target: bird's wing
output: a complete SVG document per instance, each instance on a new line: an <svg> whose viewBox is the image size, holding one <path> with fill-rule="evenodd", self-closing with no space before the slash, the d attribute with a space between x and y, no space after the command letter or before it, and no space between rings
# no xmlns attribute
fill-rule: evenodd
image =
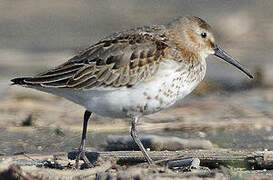
<svg viewBox="0 0 273 180"><path fill-rule="evenodd" d="M141 30L137 31L118 33L103 40L98 43L91 46L65 63L51 70L33 77L24 80L26 83L46 87L82 89L89 89L99 87L113 87L115 88L125 86L129 87L139 82L149 79L154 75L158 68L160 60L168 48L168 46L164 40L163 35L161 35L161 39L157 38L153 33Z"/></svg>

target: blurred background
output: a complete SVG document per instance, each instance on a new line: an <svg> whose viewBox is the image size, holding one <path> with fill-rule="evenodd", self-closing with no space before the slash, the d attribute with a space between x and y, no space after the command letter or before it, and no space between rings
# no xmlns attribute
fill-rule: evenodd
<svg viewBox="0 0 273 180"><path fill-rule="evenodd" d="M273 149L273 70L273 1L269 0L262 1L248 0L244 1L230 0L183 0L153 0L149 1L141 0L120 0L110 1L68 0L64 1L46 0L0 0L0 154L11 154L23 152L39 152L68 151L78 146L82 124L83 108L61 98L21 87L10 86L10 79L14 77L30 75L46 70L62 63L89 45L114 32L145 25L164 24L179 16L190 15L199 16L208 22L213 28L217 41L226 51L245 65L255 74L255 80L250 80L243 74L233 67L214 57L208 57L207 77L194 93L172 108L154 115L144 117L139 128L142 134L170 135L185 138L205 139L211 141L214 148L257 149ZM105 140L108 134L128 134L129 127L127 120L112 120L96 116L89 124L88 146L102 148L105 144Z"/></svg>

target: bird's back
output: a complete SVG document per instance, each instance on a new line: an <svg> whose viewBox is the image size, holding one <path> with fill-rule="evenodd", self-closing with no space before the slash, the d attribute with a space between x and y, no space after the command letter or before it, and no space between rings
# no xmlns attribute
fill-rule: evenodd
<svg viewBox="0 0 273 180"><path fill-rule="evenodd" d="M56 88L69 88L77 90L84 89L90 89L100 87L110 87L117 88L125 86L131 86L137 83L152 77L157 70L159 62L165 54L168 47L167 40L164 34L165 32L164 26L152 26L148 27L143 27L117 33L105 38L99 42L89 47L63 64L57 67L32 77L18 78L12 80L15 84L24 85L29 87Z"/></svg>

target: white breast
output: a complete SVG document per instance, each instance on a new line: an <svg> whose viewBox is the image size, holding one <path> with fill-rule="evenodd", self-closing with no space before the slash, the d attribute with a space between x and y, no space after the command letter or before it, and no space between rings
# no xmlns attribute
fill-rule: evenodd
<svg viewBox="0 0 273 180"><path fill-rule="evenodd" d="M87 109L91 111L104 116L117 117L121 118L125 117L134 116L141 116L146 114L150 114L166 108L174 104L177 100L181 99L190 93L200 82L204 78L206 65L202 64L203 71L199 73L196 73L197 69L193 69L190 73L188 65L174 61L166 60L161 63L158 71L155 75L154 78L148 81L140 83L130 88L121 88L117 90L105 89L85 91L83 98L80 104L84 105Z"/></svg>
<svg viewBox="0 0 273 180"><path fill-rule="evenodd" d="M100 88L93 90L75 91L67 89L63 89L58 92L53 93L64 97L74 102L83 106L90 111L100 115L116 118L122 118L134 116L140 116L157 112L158 111L167 108L190 93L201 81L204 77L206 69L206 65L205 60L199 65L194 68L190 68L189 64L184 64L180 62L169 60L163 60L160 65L157 73L149 81L141 82L129 88L126 87L117 89L109 88Z"/></svg>

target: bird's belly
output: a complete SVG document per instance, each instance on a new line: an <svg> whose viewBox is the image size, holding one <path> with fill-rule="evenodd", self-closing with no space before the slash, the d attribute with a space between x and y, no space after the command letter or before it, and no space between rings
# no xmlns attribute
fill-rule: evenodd
<svg viewBox="0 0 273 180"><path fill-rule="evenodd" d="M117 118L122 118L136 116L140 116L154 113L161 110L169 107L179 100L183 98L187 95L192 92L195 87L200 83L204 76L204 72L199 76L195 76L184 71L182 72L168 73L164 73L152 80L147 82L142 82L135 86L128 88L122 88L117 90L101 91L86 91L86 95L87 99L83 102L85 107L90 111L98 114L103 116L107 116Z"/></svg>
<svg viewBox="0 0 273 180"><path fill-rule="evenodd" d="M161 110L169 107L177 101L181 99L187 95L191 92L195 85L184 85L183 86L179 85L174 85L176 86L170 88L166 88L162 86L158 88L154 88L150 87L138 89L127 89L109 92L100 93L94 92L89 94L88 101L84 101L84 106L90 111L103 116L107 116L117 118L122 118L136 116L140 116L154 113ZM164 85L168 87L167 83Z"/></svg>

